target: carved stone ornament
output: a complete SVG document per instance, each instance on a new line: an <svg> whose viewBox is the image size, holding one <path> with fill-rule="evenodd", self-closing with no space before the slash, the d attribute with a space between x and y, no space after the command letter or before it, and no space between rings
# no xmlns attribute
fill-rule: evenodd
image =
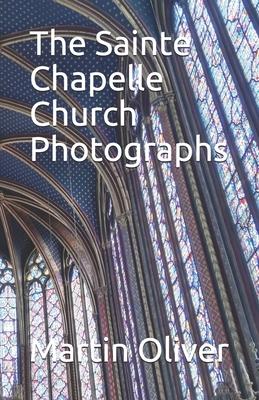
<svg viewBox="0 0 259 400"><path fill-rule="evenodd" d="M131 211L126 211L128 212L123 213L120 215L116 217L117 222L122 226L126 226L128 221L129 221L129 217L133 214L132 213Z"/></svg>

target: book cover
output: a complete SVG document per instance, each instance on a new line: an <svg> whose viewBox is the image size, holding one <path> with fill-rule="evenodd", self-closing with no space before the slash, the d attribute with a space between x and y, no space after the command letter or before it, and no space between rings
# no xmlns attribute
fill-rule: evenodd
<svg viewBox="0 0 259 400"><path fill-rule="evenodd" d="M0 400L255 400L259 393L259 305L258 137L259 69L258 18L259 4L257 0L1 0L0 5L0 349Z"/></svg>

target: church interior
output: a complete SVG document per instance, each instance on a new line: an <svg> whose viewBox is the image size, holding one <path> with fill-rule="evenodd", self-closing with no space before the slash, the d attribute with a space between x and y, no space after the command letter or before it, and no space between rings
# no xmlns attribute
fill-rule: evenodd
<svg viewBox="0 0 259 400"><path fill-rule="evenodd" d="M253 0L1 0L0 77L0 396L2 400L221 400L256 400L259 393L259 312L258 155L259 53L258 28L259 1ZM86 160L80 163L70 157L66 163L58 151L56 161L51 160L51 152L39 153L36 162L31 159L31 139L41 136L49 139L51 148L53 135L70 149L78 141L88 146L92 138L105 145L113 141L124 148L129 142L162 144L169 143L174 150L177 143L186 142L194 149L196 134L213 148L219 142L225 142L227 159L223 162L208 161L204 149L198 162L192 159L176 167L173 162L157 160L154 151L135 168L127 168L124 156L116 162ZM54 63L70 77L74 71L98 71L106 76L117 70L127 75L130 67L134 91L113 92L108 85L93 98L87 91L64 90L58 80L56 91L37 92L31 85L31 73L38 64L51 67ZM158 40L162 32L173 38L184 36L190 41L188 56L166 56L160 51L153 57L150 45L145 54L122 56L112 53L102 60L95 55L100 46L95 39L100 30L111 31L110 42L114 47L114 37L125 36L132 46L132 31L137 31L138 38L153 37ZM55 127L51 123L51 105L55 97L69 115L72 106L82 118L81 107L117 107L122 99L135 110L136 124L132 127L127 119L124 126L108 126L98 114L96 126L64 126L59 120ZM59 45L54 56L49 54L49 34L42 40L42 54L36 57L36 40L29 31L41 30L49 32L53 29L68 41L75 36L83 37L87 46L84 56L62 55ZM196 346L228 344L221 361L214 354L209 362L203 362L196 352L189 361L181 351L177 363L164 354L168 338L183 343L189 350ZM45 346L52 340L58 345L69 342L75 350L73 362L57 362L49 353L44 357L37 353L33 362L31 357L33 339ZM139 90L140 67L144 76L156 70L163 76L161 91ZM77 346L90 342L107 343L107 361L103 359L103 347L96 347L91 355L88 347L81 361ZM39 99L50 103L49 110L36 110L38 120L49 124L38 126L31 121L31 108ZM123 352L119 350L116 362L111 358L112 346L117 343L127 347L127 363L123 359ZM145 347L145 361L139 355L139 343L151 337ZM38 85L44 85L50 79L47 71L38 76ZM159 348L161 344L162 355L155 361ZM167 45L172 51L173 42Z"/></svg>

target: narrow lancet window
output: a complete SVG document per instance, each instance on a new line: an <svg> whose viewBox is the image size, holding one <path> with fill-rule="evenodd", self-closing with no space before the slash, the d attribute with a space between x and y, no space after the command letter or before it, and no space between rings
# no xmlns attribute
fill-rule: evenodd
<svg viewBox="0 0 259 400"><path fill-rule="evenodd" d="M90 344L99 344L100 340L98 332L97 317L93 302L91 293L77 266L70 256L68 256L66 262L66 267L68 271L70 286L70 291L72 303L72 312L76 343L77 347L81 345L88 345L88 348L82 349L81 360L78 360L78 367L81 396L81 400L88 399L100 400L105 399L104 379L101 362L94 362L92 359L101 360L101 354L100 349L96 348L92 354Z"/></svg>
<svg viewBox="0 0 259 400"><path fill-rule="evenodd" d="M31 348L35 340L44 350L51 341L55 342L57 348L64 343L64 332L62 314L60 301L46 262L38 252L34 251L29 259L26 271L26 287L28 299L29 323L29 335ZM44 399L49 400L68 400L67 370L66 364L62 362L54 362L50 354L45 358L41 356L40 352L36 352L35 362L31 362L31 387L33 400L40 400Z"/></svg>
<svg viewBox="0 0 259 400"><path fill-rule="evenodd" d="M17 319L16 298L15 281L13 268L8 261L0 256L0 398L11 398L15 393L17 383L17 362L18 358L17 337Z"/></svg>

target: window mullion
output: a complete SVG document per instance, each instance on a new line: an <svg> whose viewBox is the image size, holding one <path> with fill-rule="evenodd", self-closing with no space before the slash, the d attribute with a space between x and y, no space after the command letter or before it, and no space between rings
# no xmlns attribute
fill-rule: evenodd
<svg viewBox="0 0 259 400"><path fill-rule="evenodd" d="M251 2L251 0L243 0L244 5L246 9L250 19L253 24L254 27L258 34L259 34L259 19L257 11L254 6Z"/></svg>
<svg viewBox="0 0 259 400"><path fill-rule="evenodd" d="M118 239L116 235L115 226L112 229L111 237L112 235L115 242L111 244L112 250L111 248L112 252L113 266L116 262L118 269L117 273L115 270L116 284L117 282L116 288L117 286L118 299L120 296L118 284L118 279L120 282L122 288L123 285L123 278L121 269L122 267L118 251L118 245L119 247ZM137 368L133 338L134 333L131 326L130 321L130 313L128 307L129 306L125 292L125 290L121 290L121 293L123 304L122 306L120 299L120 312L123 322L123 316L121 310L123 308L129 322L128 327L130 333L130 337L128 339L130 343L132 354L132 360L134 367L136 373ZM140 393L139 381L136 376L136 380L138 389L138 395ZM132 384L134 386L133 378L131 372L129 370ZM124 339L126 339L125 334L124 335Z"/></svg>
<svg viewBox="0 0 259 400"><path fill-rule="evenodd" d="M117 230L119 242L121 243L120 248L118 248L118 250L121 254L121 256L125 261L127 257L127 252L125 248L123 239L122 230L122 226L119 222L119 224L117 224ZM141 372L140 386L141 388L141 378L143 384L144 390L147 394L148 392L148 388L147 384L145 371L143 365L140 361L140 357L137 361L137 364L139 361L139 365L138 369L142 371ZM129 283L128 290L131 303L132 304L134 304L134 298L135 296L133 287ZM130 275L127 267L126 269L125 267L124 271L127 281L130 282ZM138 326L136 324L136 337L138 341L139 343L140 341L140 335ZM134 306L132 309L132 313L136 321L138 320ZM140 289L137 281L137 289L140 290ZM134 261L133 268L135 268L135 259ZM143 307L143 304L140 305Z"/></svg>
<svg viewBox="0 0 259 400"><path fill-rule="evenodd" d="M136 176L137 179L134 183L135 187L134 188L135 192L139 197L135 198L138 203L137 217L139 220L144 217L144 224L141 225L141 233L143 232L142 238L145 237L145 241L144 246L147 252L148 258L148 263L151 264L150 268L152 268L151 272L157 274L157 267L151 238L150 237L150 233L146 211L145 207L141 193L142 189L141 184L138 177ZM163 331L167 334L169 331L168 324L168 320L166 316L164 319L164 314L162 314L162 323ZM157 303L160 311L160 304L164 310L163 301L163 297L159 286L157 295L159 296L159 300ZM163 260L164 264L164 256L162 254Z"/></svg>
<svg viewBox="0 0 259 400"><path fill-rule="evenodd" d="M85 302L85 296L83 282L81 275L80 273L79 275L80 287L81 291L81 295L83 311L85 333L86 339L88 346L87 350L88 358L89 372L91 384L91 390L92 400L96 400L96 393L94 375L93 368L93 364L91 360L91 348L89 348L90 342L90 338L88 326L88 321L87 310Z"/></svg>
<svg viewBox="0 0 259 400"><path fill-rule="evenodd" d="M48 320L47 304L46 295L46 288L47 282L45 282L44 287L42 285L43 301L43 307L44 317L45 329L46 343L48 344L50 341L49 333ZM48 374L49 392L50 400L52 400L52 385L51 368L51 364L49 352L47 356Z"/></svg>
<svg viewBox="0 0 259 400"><path fill-rule="evenodd" d="M119 292L116 283L115 287L112 287L112 283L117 281L116 273L114 269L114 260L112 252L112 245L109 237L108 245L104 246L106 255L106 259L109 267L109 281L110 295L112 303L112 307L115 311L116 318L112 319L113 325L113 333L115 337L115 344L117 339L119 343L121 338L125 339L125 330L123 324L123 317L121 314L121 307L119 299ZM122 363L122 367L118 368L118 373L120 380L121 391L127 391L127 394L133 398L132 381L130 372L129 367L126 363ZM108 239L108 232L107 237Z"/></svg>
<svg viewBox="0 0 259 400"><path fill-rule="evenodd" d="M69 268L65 281L65 290L67 294L68 312L69 322L71 323L68 323L69 329L70 339L74 348L77 348L77 342L76 331L74 322L75 320L74 318L73 299L71 287L71 282L72 268ZM72 389L71 387L72 393L76 393L76 399L79 399L81 390L80 385L80 375L78 365L78 355L76 350L74 353L74 364L71 365L72 370L71 373L73 372L73 376Z"/></svg>
<svg viewBox="0 0 259 400"><path fill-rule="evenodd" d="M124 285L124 280L122 270L124 268L121 259L119 251L119 246L121 252L121 237L117 235L119 235L119 229L116 222L113 233L115 241L117 246L113 248L116 255L117 263L119 267L119 275L121 283ZM135 324L136 318L135 314L134 309L130 308L130 304L134 304L131 297L131 290L128 284L128 294L130 298L130 303L128 302L125 290L122 293L123 299L125 307L125 312L129 321L131 321L130 312L134 320L134 326ZM137 330L133 328L129 322L128 328L131 333L129 340L131 344L132 356L132 360L134 364L135 371L138 371L137 358L134 340L134 336L137 337ZM141 388L141 384L139 374L136 374L136 379L138 387L138 393L141 399L143 398ZM128 280L128 277L125 278Z"/></svg>

